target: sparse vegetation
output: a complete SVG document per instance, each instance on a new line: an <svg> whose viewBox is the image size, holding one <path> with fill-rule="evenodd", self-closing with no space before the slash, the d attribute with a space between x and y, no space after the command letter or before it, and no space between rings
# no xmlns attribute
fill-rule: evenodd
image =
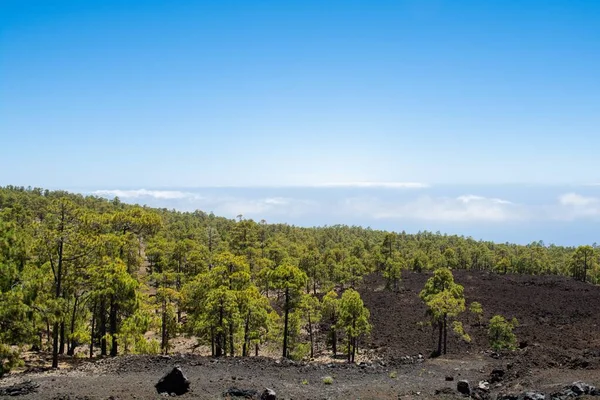
<svg viewBox="0 0 600 400"><path fill-rule="evenodd" d="M491 347L495 350L507 349L512 350L516 349L517 340L516 336L513 332L514 328L518 326L518 322L516 318L513 318L509 321L500 315L495 315L490 319L488 331L488 335Z"/></svg>
<svg viewBox="0 0 600 400"><path fill-rule="evenodd" d="M323 376L322 382L327 385L329 385L333 384L334 380L334 378L330 376L325 376L324 378Z"/></svg>
<svg viewBox="0 0 600 400"><path fill-rule="evenodd" d="M434 272L419 295L429 310L430 322L438 331L436 355L446 353L448 324L465 342L472 339L459 319L466 307L462 284L455 283L451 268L496 271L499 262L503 273L568 274L582 281L596 283L600 275L597 248L588 246L575 249L533 243L527 246L478 242L468 238L423 232L413 235L342 226L303 228L244 219L230 220L199 211L185 213L124 204L117 198L112 200L39 189L8 187L0 189L0 343L4 348L3 370L9 370L17 357L12 349L24 345L52 350L53 366L57 366L59 356L81 356L84 345L90 357L108 355L170 353L175 338L183 334L195 337L199 346L206 345L214 356L259 355L262 349L278 347L283 356L298 359L313 358L319 339L337 355L339 345L344 344L349 362L353 362L361 340L378 327L371 326L370 315L358 289L365 277L372 272L382 275L389 290L398 291L403 270ZM490 329L493 347L513 347L512 323L495 320ZM481 325L484 307L473 301L468 308Z"/></svg>
<svg viewBox="0 0 600 400"><path fill-rule="evenodd" d="M483 318L483 309L482 305L478 302L474 301L475 302L470 303L469 308L470 313L474 315L475 315L477 321L477 325L480 326L482 322Z"/></svg>

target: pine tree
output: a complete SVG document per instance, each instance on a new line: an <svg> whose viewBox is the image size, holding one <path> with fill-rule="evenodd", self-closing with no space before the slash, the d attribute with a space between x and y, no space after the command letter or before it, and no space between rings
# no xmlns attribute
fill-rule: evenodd
<svg viewBox="0 0 600 400"><path fill-rule="evenodd" d="M368 309L364 305L359 293L353 289L348 289L341 295L339 310L339 320L340 328L344 330L347 336L348 344L348 361L354 363L358 345L358 339L360 335L370 332L371 328L369 321L370 314Z"/></svg>
<svg viewBox="0 0 600 400"><path fill-rule="evenodd" d="M465 301L463 293L463 286L455 283L452 273L448 268L439 268L434 271L434 275L427 281L424 288L420 293L420 297L426 304L433 321L438 325L438 345L435 355L446 354L447 348L447 333L448 317L454 317L465 310Z"/></svg>

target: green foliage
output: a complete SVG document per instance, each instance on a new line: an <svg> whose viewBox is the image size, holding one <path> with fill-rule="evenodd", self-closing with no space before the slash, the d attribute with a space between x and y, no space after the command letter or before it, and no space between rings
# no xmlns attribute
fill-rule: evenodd
<svg viewBox="0 0 600 400"><path fill-rule="evenodd" d="M454 320L452 324L453 329L454 333L458 336L464 341L468 343L472 341L471 337L464 330L464 328L462 322Z"/></svg>
<svg viewBox="0 0 600 400"><path fill-rule="evenodd" d="M310 354L310 344L308 343L297 343L294 347L293 345L293 349L289 354L289 358L292 360L296 361L300 361L307 358Z"/></svg>
<svg viewBox="0 0 600 400"><path fill-rule="evenodd" d="M330 385L334 383L334 378L330 376L326 376L322 378L322 382L327 385Z"/></svg>
<svg viewBox="0 0 600 400"><path fill-rule="evenodd" d="M471 302L469 306L469 311L476 316L478 323L480 326L483 318L483 309L482 305L478 302Z"/></svg>
<svg viewBox="0 0 600 400"><path fill-rule="evenodd" d="M579 246L573 254L569 265L572 276L576 279L584 282L589 281L596 283L600 283L600 273L597 250L590 246Z"/></svg>
<svg viewBox="0 0 600 400"><path fill-rule="evenodd" d="M463 286L455 283L452 273L449 268L439 268L434 271L433 276L427 280L424 288L419 295L426 304L430 315L432 319L438 326L440 334L438 341L438 347L436 352L439 356L442 352L442 342L445 354L446 350L447 322L448 318L456 317L465 310L465 300L463 292L464 290Z"/></svg>
<svg viewBox="0 0 600 400"><path fill-rule="evenodd" d="M0 343L0 378L2 378L4 374L8 373L13 368L20 365L21 361L19 357L19 351L13 350L7 345Z"/></svg>
<svg viewBox="0 0 600 400"><path fill-rule="evenodd" d="M420 272L424 270L429 269L429 261L427 256L425 252L419 249L414 252L412 259L411 264L413 271Z"/></svg>
<svg viewBox="0 0 600 400"><path fill-rule="evenodd" d="M395 292L399 292L399 283L401 279L401 273L405 266L404 260L401 255L397 252L393 252L391 257L387 259L384 263L384 268L383 275L387 282L386 287Z"/></svg>
<svg viewBox="0 0 600 400"><path fill-rule="evenodd" d="M359 293L352 289L347 289L342 295L339 306L339 319L338 326L346 333L348 340L348 361L354 362L358 336L369 333L372 327L369 322L370 314L369 310L365 307Z"/></svg>
<svg viewBox="0 0 600 400"><path fill-rule="evenodd" d="M518 322L516 318L514 318L510 321L506 320L502 315L495 315L489 320L488 336L491 347L495 350L507 349L512 350L516 349L517 340L516 336L513 332L514 328L518 326Z"/></svg>

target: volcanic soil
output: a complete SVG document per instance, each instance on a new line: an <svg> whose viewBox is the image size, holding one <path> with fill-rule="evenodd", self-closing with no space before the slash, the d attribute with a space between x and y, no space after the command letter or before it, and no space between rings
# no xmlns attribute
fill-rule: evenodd
<svg viewBox="0 0 600 400"><path fill-rule="evenodd" d="M481 302L484 310L483 324L467 312L460 318L472 340L469 344L449 332L448 355L433 359L428 357L436 341L435 333L427 321L425 309L418 295L429 275L408 272L404 274L400 293L385 291L385 283L380 276L372 275L366 278L360 290L366 305L371 310L372 334L360 343L363 365L351 365L322 356L311 362L293 362L260 357L215 359L191 354L182 354L170 356L125 356L109 359L71 362L65 359L72 367L54 371L47 370L11 373L0 381L0 393L7 387L30 380L39 385L36 392L16 397L21 399L64 400L152 399L162 398L153 388L158 379L176 365L180 366L191 382L191 391L179 397L185 399L222 399L225 391L232 387L261 391L267 387L274 389L280 399L412 399L457 398L456 381L465 378L475 385L482 380L489 380L493 368L505 371L501 381L490 384L492 394L537 390L551 392L578 379L600 387L600 288L562 277L545 276L498 275L481 272L454 271L455 280L464 286L467 304L474 301ZM518 318L519 324L515 331L521 347L513 352L495 353L489 350L486 322L494 314ZM330 385L324 382L325 377L332 377Z"/></svg>

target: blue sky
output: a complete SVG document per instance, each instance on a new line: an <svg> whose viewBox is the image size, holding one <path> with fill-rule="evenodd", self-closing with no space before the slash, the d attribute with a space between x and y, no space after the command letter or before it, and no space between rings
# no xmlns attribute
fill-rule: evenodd
<svg viewBox="0 0 600 400"><path fill-rule="evenodd" d="M433 212L434 219L418 218L414 225L437 224L450 232L461 230L456 219L469 222L485 235L493 235L515 223L533 225L532 239L540 239L548 230L542 223L562 218L559 240L592 231L598 222L597 203L600 172L597 153L600 145L600 3L596 1L443 1L439 0L383 1L128 1L0 0L0 184L28 185L86 191L136 190L196 192L194 188L222 186L247 188L236 196L246 199L292 198L286 193L253 193L249 187L305 187L294 198L326 203L333 183L340 202L348 199L341 185L359 187L364 202L375 210L395 208L396 212L363 212L361 223L394 227L409 214L421 215L412 208L401 211L396 204L416 204L432 210L445 201L482 206L484 200L463 201L468 196L485 197L492 207L477 213L496 215L494 199L527 206L508 217L473 218L472 213L457 213L454 222ZM561 217L561 196L569 195L589 209ZM325 211L311 216L310 223L330 222ZM392 191L374 187L378 182L397 183ZM399 189L408 181L422 188ZM320 191L307 191L306 187L321 187Z"/></svg>

